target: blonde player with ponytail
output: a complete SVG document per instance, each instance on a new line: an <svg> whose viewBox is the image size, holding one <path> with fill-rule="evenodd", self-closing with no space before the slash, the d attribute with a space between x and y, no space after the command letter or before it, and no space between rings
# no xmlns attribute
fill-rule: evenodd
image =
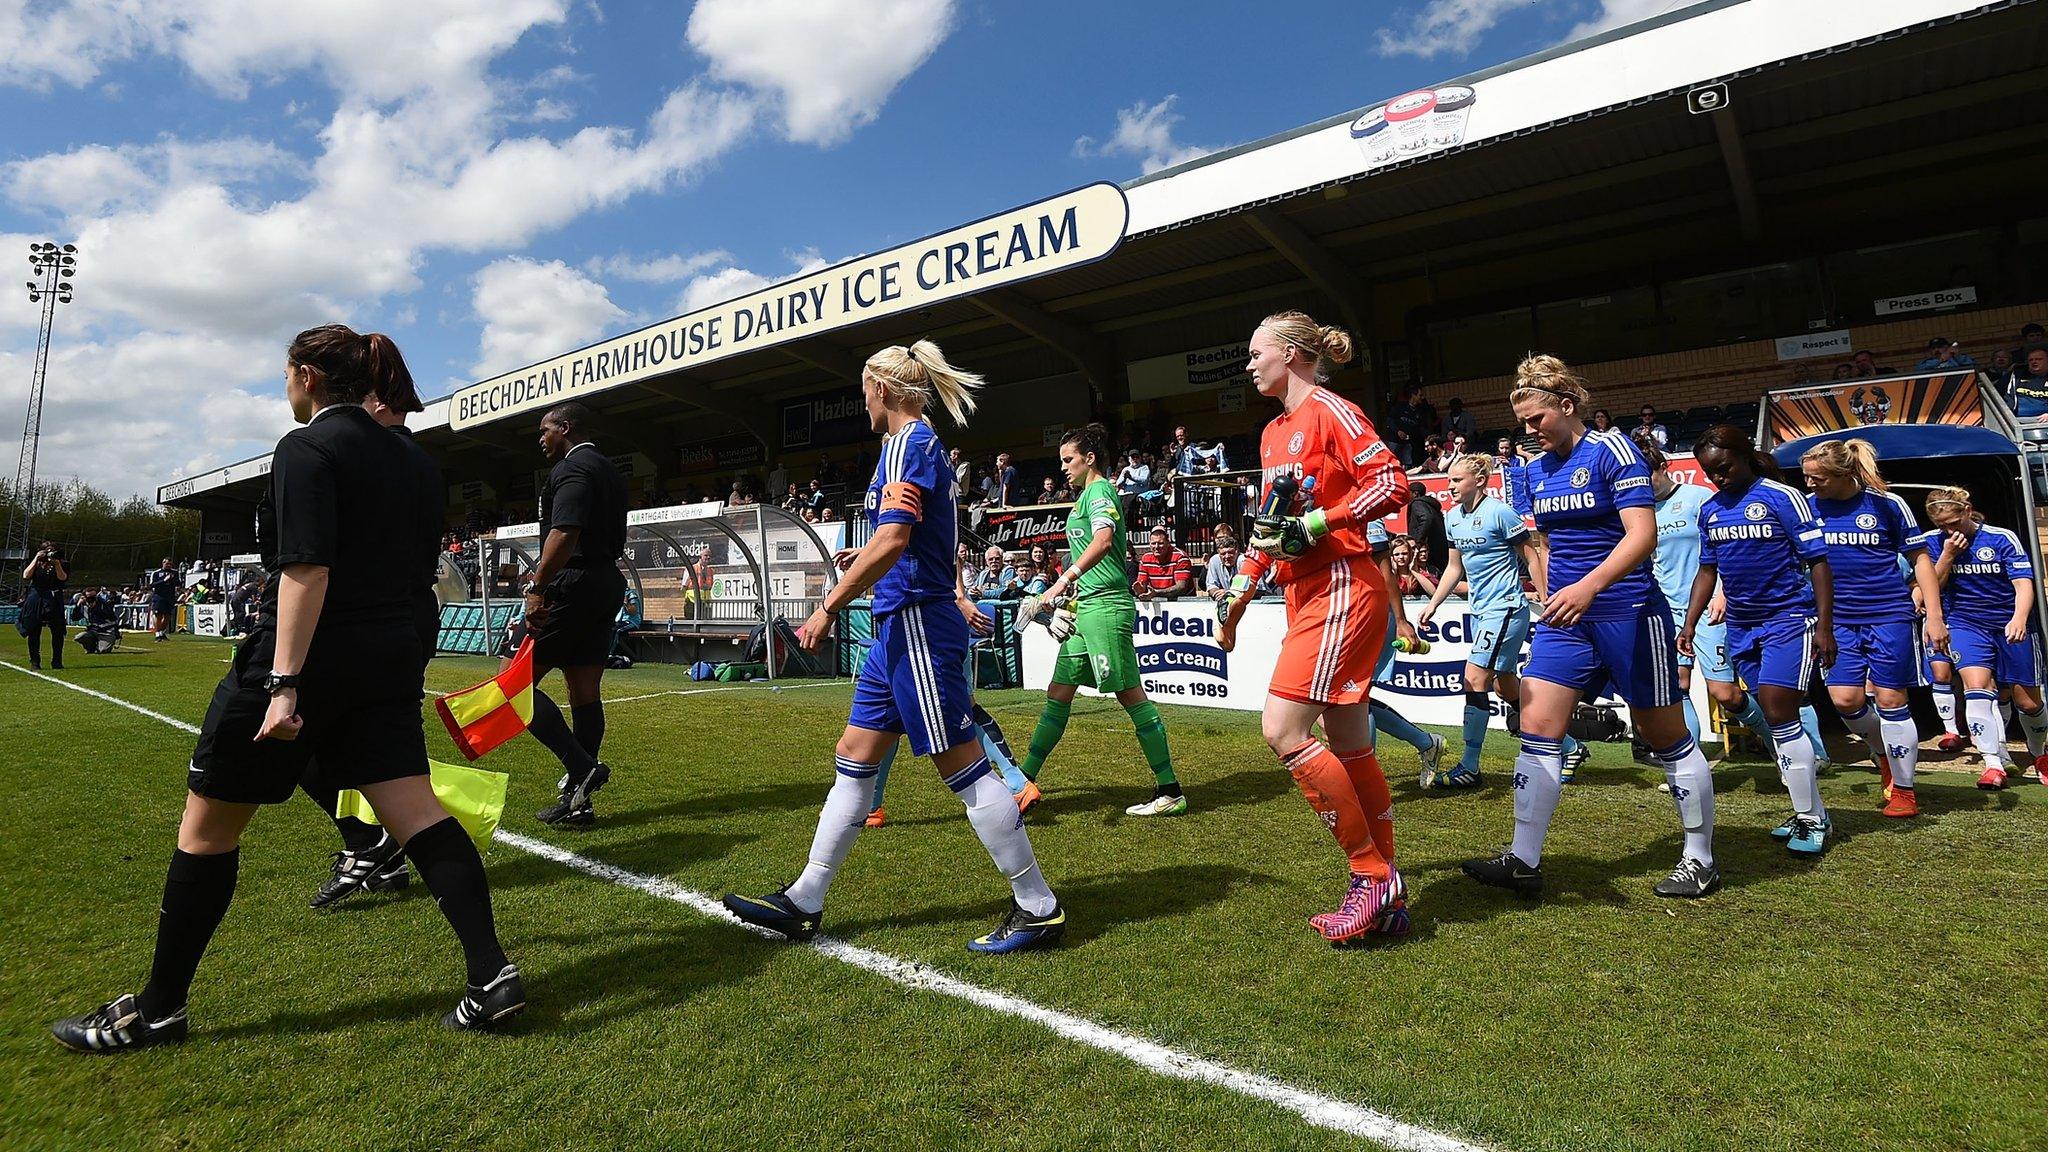
<svg viewBox="0 0 2048 1152"><path fill-rule="evenodd" d="M1048 946L1062 935L1066 916L1041 874L1011 793L991 770L972 723L972 688L964 669L972 632L956 603L957 484L944 449L924 413L939 403L957 425L966 425L981 378L950 365L934 343L920 340L909 346L888 346L871 356L863 369L863 395L874 433L882 436L882 450L865 502L873 533L867 545L834 558L845 573L798 634L803 647L814 650L830 632L835 613L871 589L875 638L857 676L850 719L836 747L836 777L821 812L807 864L796 880L763 897L728 894L723 903L737 918L801 942L816 934L828 888L871 810L881 762L900 736L908 736L913 755L931 756L943 779L962 801L973 829L1012 888L1011 906L995 930L968 943L970 951L1001 954Z"/></svg>
<svg viewBox="0 0 2048 1152"><path fill-rule="evenodd" d="M1898 568L1901 557L1907 559L1927 613L1923 631L1928 649L1946 652L1950 639L1941 606L1939 584L1925 538L1906 502L1890 491L1878 470L1875 450L1866 440L1850 439L1823 442L1802 454L1801 469L1823 529L1833 581L1836 660L1825 673L1830 696L1845 725L1865 741L1882 776L1886 817L1907 818L1919 814L1915 781L1920 739L1906 692L1918 682L1920 672L1913 597ZM1866 683L1876 688L1875 710L1865 698Z"/></svg>

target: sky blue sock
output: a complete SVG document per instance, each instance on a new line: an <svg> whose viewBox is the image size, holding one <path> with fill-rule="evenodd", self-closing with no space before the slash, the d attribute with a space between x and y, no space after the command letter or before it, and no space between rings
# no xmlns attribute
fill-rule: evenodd
<svg viewBox="0 0 2048 1152"><path fill-rule="evenodd" d="M1388 734L1409 744L1420 752L1429 750L1433 743L1429 735L1380 702L1373 701L1368 712L1377 720L1377 726Z"/></svg>
<svg viewBox="0 0 2048 1152"><path fill-rule="evenodd" d="M1685 694L1682 698L1682 704L1686 725L1696 745L1702 742L1703 732L1701 719L1690 694Z"/></svg>
<svg viewBox="0 0 2048 1152"><path fill-rule="evenodd" d="M976 734L991 765L996 768L1005 784L1014 796L1022 792L1027 781L1015 763L1005 754L1001 745L981 726L976 725Z"/></svg>
<svg viewBox="0 0 2048 1152"><path fill-rule="evenodd" d="M1816 709L1810 704L1802 707L1800 713L1801 723L1807 737L1814 747L1818 763L1830 763L1825 745L1820 734Z"/></svg>
<svg viewBox="0 0 2048 1152"><path fill-rule="evenodd" d="M1563 756L1571 757L1582 747L1581 742L1567 733L1559 741Z"/></svg>
<svg viewBox="0 0 2048 1152"><path fill-rule="evenodd" d="M884 803L884 794L889 773L902 741L898 739L890 743L880 762L876 773L874 795L870 811L882 808Z"/></svg>
<svg viewBox="0 0 2048 1152"><path fill-rule="evenodd" d="M1461 769L1476 771L1480 766L1480 758L1490 719L1490 710L1484 706L1477 706L1468 702L1463 713L1463 748L1460 760ZM1466 697L1469 701L1474 694L1468 693Z"/></svg>
<svg viewBox="0 0 2048 1152"><path fill-rule="evenodd" d="M1754 694L1745 694L1743 706L1733 718L1758 736L1768 748L1775 748L1775 743L1770 733L1770 727Z"/></svg>

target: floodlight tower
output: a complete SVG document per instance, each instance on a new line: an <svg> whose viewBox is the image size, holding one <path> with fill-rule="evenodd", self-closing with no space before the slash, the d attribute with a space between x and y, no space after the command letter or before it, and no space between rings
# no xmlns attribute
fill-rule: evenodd
<svg viewBox="0 0 2048 1152"><path fill-rule="evenodd" d="M29 261L33 277L27 283L29 302L43 305L18 467L12 487L7 535L0 542L0 558L6 558L8 571L0 576L0 583L14 584L16 556L24 559L30 554L34 489L43 396L56 305L73 301L73 280L78 272L75 245L45 242L29 244Z"/></svg>

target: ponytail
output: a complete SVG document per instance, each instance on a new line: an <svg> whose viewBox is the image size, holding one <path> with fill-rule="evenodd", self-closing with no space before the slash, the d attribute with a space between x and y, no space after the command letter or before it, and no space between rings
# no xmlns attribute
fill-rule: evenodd
<svg viewBox="0 0 2048 1152"><path fill-rule="evenodd" d="M923 407L935 399L943 406L955 424L964 427L977 406L973 392L983 385L983 377L951 365L935 343L921 339L908 346L892 345L878 351L864 364L864 376L878 380L889 398Z"/></svg>
<svg viewBox="0 0 2048 1152"><path fill-rule="evenodd" d="M403 414L423 411L424 406L418 395L413 379L395 342L384 333L371 333L366 336L366 362L371 392L382 404L396 412Z"/></svg>
<svg viewBox="0 0 2048 1152"><path fill-rule="evenodd" d="M1869 442L1859 439L1826 441L1816 445L1802 455L1802 462L1816 463L1829 476L1850 476L1864 488L1879 491L1889 491L1888 486L1878 471L1876 450Z"/></svg>

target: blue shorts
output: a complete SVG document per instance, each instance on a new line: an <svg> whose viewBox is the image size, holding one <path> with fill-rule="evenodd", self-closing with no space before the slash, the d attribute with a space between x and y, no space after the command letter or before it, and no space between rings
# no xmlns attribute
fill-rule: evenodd
<svg viewBox="0 0 2048 1152"><path fill-rule="evenodd" d="M849 725L873 731L903 733L908 737L913 756L930 756L975 739L972 717L972 688L964 669L971 643L971 629L957 607L950 601L911 605L875 618L875 637L857 675Z"/></svg>
<svg viewBox="0 0 2048 1152"><path fill-rule="evenodd" d="M1765 686L1777 686L1805 693L1813 671L1813 642L1817 621L1812 616L1788 614L1764 621L1747 623L1730 620L1726 622L1728 659L1745 686L1753 691Z"/></svg>
<svg viewBox="0 0 2048 1152"><path fill-rule="evenodd" d="M1532 636L1530 657L1521 674L1526 679L1542 680L1570 688L1589 698L1608 687L1633 709L1675 706L1681 699L1677 678L1675 627L1661 599L1636 618L1608 620L1582 620L1566 629L1538 622Z"/></svg>
<svg viewBox="0 0 2048 1152"><path fill-rule="evenodd" d="M1484 612L1473 612L1468 619L1471 647L1467 663L1494 673L1512 673L1518 667L1530 632L1531 608L1524 600L1517 606L1492 608Z"/></svg>
<svg viewBox="0 0 2048 1152"><path fill-rule="evenodd" d="M1733 684L1737 678L1728 658L1727 628L1725 623L1708 623L1704 613L1694 632L1694 657L1679 656L1680 668L1693 667L1709 682ZM1673 617L1682 628L1682 612Z"/></svg>
<svg viewBox="0 0 2048 1152"><path fill-rule="evenodd" d="M1960 619L1950 619L1951 650L1956 668L1985 668L1991 670L1996 683L2002 686L2037 686L2040 682L2037 637L2031 633L2017 644L2005 640L2003 627L1989 628Z"/></svg>
<svg viewBox="0 0 2048 1152"><path fill-rule="evenodd" d="M1372 683L1380 685L1387 684L1395 662L1396 654L1395 643L1397 639L1396 617L1390 602L1384 641L1372 677Z"/></svg>
<svg viewBox="0 0 2048 1152"><path fill-rule="evenodd" d="M1881 688L1907 689L1919 686L1922 663L1918 646L1919 630L1913 620L1900 620L1869 624L1835 624L1833 630L1837 648L1836 662L1826 671L1826 683L1831 687L1863 687L1867 682Z"/></svg>

